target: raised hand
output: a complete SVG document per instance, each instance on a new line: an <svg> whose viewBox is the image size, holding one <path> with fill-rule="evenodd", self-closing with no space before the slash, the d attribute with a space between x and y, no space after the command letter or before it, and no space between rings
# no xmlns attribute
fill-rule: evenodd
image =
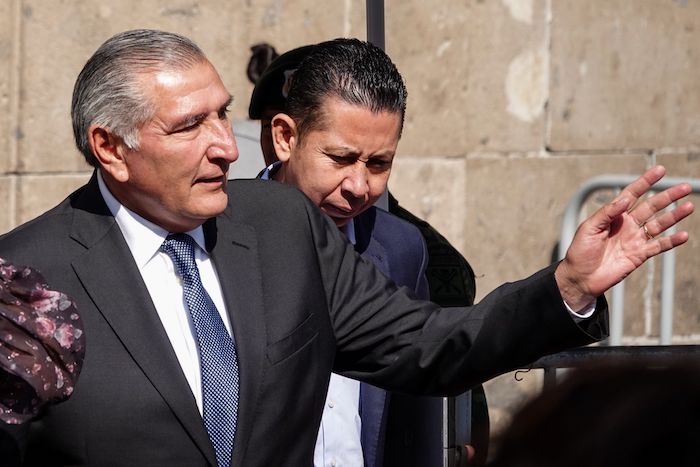
<svg viewBox="0 0 700 467"><path fill-rule="evenodd" d="M640 201L641 197L666 174L663 166L654 166L626 187L612 202L602 207L580 225L564 258L555 271L555 277L563 298L572 309L579 310L585 307L607 290L622 280L649 258L687 242L688 232L680 231L667 236L660 235L693 212L695 206L689 201L685 201L671 210L662 212L671 204L689 194L691 190L690 184L682 183Z"/></svg>

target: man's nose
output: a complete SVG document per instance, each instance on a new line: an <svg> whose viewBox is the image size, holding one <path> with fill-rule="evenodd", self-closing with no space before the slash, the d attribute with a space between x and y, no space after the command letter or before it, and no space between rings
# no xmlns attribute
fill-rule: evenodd
<svg viewBox="0 0 700 467"><path fill-rule="evenodd" d="M230 163L236 161L239 155L232 127L228 119L214 121L210 126L211 130L211 142L208 149L208 156L212 159L223 159Z"/></svg>
<svg viewBox="0 0 700 467"><path fill-rule="evenodd" d="M365 165L362 161L358 160L350 167L348 167L348 171L342 183L341 188L356 198L363 198L369 191L369 183L367 169Z"/></svg>

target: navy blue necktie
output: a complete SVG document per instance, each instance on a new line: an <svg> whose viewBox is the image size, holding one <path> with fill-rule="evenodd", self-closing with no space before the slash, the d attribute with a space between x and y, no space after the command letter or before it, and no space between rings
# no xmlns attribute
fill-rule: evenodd
<svg viewBox="0 0 700 467"><path fill-rule="evenodd" d="M203 420L216 453L218 467L229 467L236 428L239 393L239 371L235 345L224 324L218 311L202 284L194 256L195 240L187 234L171 234L166 239L160 248L171 257L183 283L184 297L194 325L200 354L201 377L203 404Z"/></svg>

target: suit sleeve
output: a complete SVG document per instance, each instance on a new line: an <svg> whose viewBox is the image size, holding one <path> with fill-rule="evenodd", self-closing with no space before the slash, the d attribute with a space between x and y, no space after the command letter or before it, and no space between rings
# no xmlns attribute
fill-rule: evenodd
<svg viewBox="0 0 700 467"><path fill-rule="evenodd" d="M307 205L310 225L324 284L331 324L334 330L337 347L334 371L390 390L432 395L458 394L501 373L525 366L544 355L587 344L607 336L607 307L604 297L599 298L595 317L579 324L575 322L565 308L554 278L554 264L523 280L502 285L474 306L461 308L442 308L430 302L415 299L404 289L398 288L374 268L372 264L362 259L341 239L337 229L317 210Z"/></svg>

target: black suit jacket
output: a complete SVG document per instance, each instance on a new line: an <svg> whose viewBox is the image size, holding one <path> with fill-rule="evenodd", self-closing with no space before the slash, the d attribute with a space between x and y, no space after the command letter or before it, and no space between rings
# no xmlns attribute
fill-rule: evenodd
<svg viewBox="0 0 700 467"><path fill-rule="evenodd" d="M389 389L426 394L455 394L507 370L527 364L542 355L591 342L605 336L607 314L604 299L599 300L597 317L577 326L564 308L550 267L521 282L504 285L476 305L466 310L441 309L432 303L414 300L408 290L397 288L352 249L329 219L294 188L252 180L232 182L229 187L230 204L223 214L204 223L206 243L221 282L238 349L241 382L237 435L233 452L232 466L310 465L330 370ZM0 257L39 268L51 285L73 297L84 321L87 344L83 370L71 400L53 407L25 433L13 434L24 438L27 465L153 466L215 466L215 457L193 397L147 291L118 226L106 206L94 178L51 211L0 238Z"/></svg>

